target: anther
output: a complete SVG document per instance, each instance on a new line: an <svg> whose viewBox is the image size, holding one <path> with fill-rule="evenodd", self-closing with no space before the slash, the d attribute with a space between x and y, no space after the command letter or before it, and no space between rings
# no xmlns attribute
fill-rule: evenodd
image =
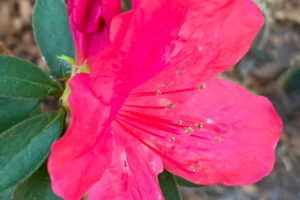
<svg viewBox="0 0 300 200"><path fill-rule="evenodd" d="M177 123L178 125L182 125L183 123L183 121L182 120L178 120Z"/></svg>
<svg viewBox="0 0 300 200"><path fill-rule="evenodd" d="M157 95L161 95L162 94L161 90L156 90L155 93Z"/></svg>
<svg viewBox="0 0 300 200"><path fill-rule="evenodd" d="M169 104L165 106L165 108L170 109L174 108L174 105L173 104Z"/></svg>
<svg viewBox="0 0 300 200"><path fill-rule="evenodd" d="M201 90L206 88L206 85L207 84L203 83L199 85L198 88L199 89Z"/></svg>
<svg viewBox="0 0 300 200"><path fill-rule="evenodd" d="M174 142L176 141L176 137L172 136L171 135L170 139L173 143Z"/></svg>
<svg viewBox="0 0 300 200"><path fill-rule="evenodd" d="M204 125L203 123L196 123L198 124L194 124L194 127L197 129L201 129L205 126Z"/></svg>
<svg viewBox="0 0 300 200"><path fill-rule="evenodd" d="M185 127L184 129L185 133L189 135L190 134L192 134L194 130L193 129L192 127Z"/></svg>
<svg viewBox="0 0 300 200"><path fill-rule="evenodd" d="M189 168L192 172L196 172L197 171L196 168L192 167L189 167Z"/></svg>
<svg viewBox="0 0 300 200"><path fill-rule="evenodd" d="M223 139L220 137L214 137L214 140L218 142L221 142Z"/></svg>

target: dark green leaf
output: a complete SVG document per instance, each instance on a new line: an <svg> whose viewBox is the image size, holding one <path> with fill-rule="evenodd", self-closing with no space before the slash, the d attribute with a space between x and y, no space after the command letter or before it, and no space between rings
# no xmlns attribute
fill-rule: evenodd
<svg viewBox="0 0 300 200"><path fill-rule="evenodd" d="M25 117L28 118L29 118L42 113L42 111L40 107L40 105L38 105L32 109L30 113Z"/></svg>
<svg viewBox="0 0 300 200"><path fill-rule="evenodd" d="M51 144L59 137L63 124L64 113L63 109L58 111L40 114L19 123L3 132L0 136L0 192L14 186L19 182L26 178L35 171L46 158L49 152Z"/></svg>
<svg viewBox="0 0 300 200"><path fill-rule="evenodd" d="M179 184L177 185L188 187L201 187L202 185L195 184L188 181L178 176L176 176L174 175L175 178L177 183Z"/></svg>
<svg viewBox="0 0 300 200"><path fill-rule="evenodd" d="M181 195L178 189L178 187L175 179L173 175L167 171L165 170L164 172L158 175L159 183L165 198L165 200L181 200Z"/></svg>
<svg viewBox="0 0 300 200"><path fill-rule="evenodd" d="M49 75L37 67L33 64L23 60L16 58L3 55L0 55L0 97L26 98L42 98L48 96L57 95L61 94L58 86L49 76Z"/></svg>
<svg viewBox="0 0 300 200"><path fill-rule="evenodd" d="M59 61L58 56L68 56L74 58L74 46L73 41L71 35L68 19L67 9L64 0L36 0L33 16L33 27L36 40L47 63L53 75L58 78L66 77L70 70L68 67Z"/></svg>
<svg viewBox="0 0 300 200"><path fill-rule="evenodd" d="M31 99L13 98L0 97L0 114L1 118L0 123L0 133L19 122L27 117L28 117L34 108L38 107L39 100L35 99Z"/></svg>
<svg viewBox="0 0 300 200"><path fill-rule="evenodd" d="M14 188L10 188L1 193L0 194L0 200L12 200L13 198L13 196L15 188L13 187Z"/></svg>
<svg viewBox="0 0 300 200"><path fill-rule="evenodd" d="M46 164L44 164L38 170L22 183L18 185L14 194L14 200L61 200L61 198L60 198L54 194L51 188L51 185L49 176L47 171Z"/></svg>

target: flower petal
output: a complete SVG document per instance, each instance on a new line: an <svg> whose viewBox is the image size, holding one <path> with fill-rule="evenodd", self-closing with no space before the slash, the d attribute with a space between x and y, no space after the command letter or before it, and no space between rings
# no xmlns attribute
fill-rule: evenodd
<svg viewBox="0 0 300 200"><path fill-rule="evenodd" d="M99 53L109 42L109 31L110 23L112 19L115 15L119 14L121 9L121 0L68 0L68 6L69 18L71 27L76 47L77 55L77 59L78 65L83 64L84 60L89 59Z"/></svg>
<svg viewBox="0 0 300 200"><path fill-rule="evenodd" d="M207 82L206 88L190 90L161 91L157 93L142 93L132 96L126 101L117 117L123 125L130 127L128 133L142 141L163 158L166 169L193 182L200 184L216 184L221 183L227 185L242 185L254 183L270 173L274 163L274 149L279 139L282 128L282 123L270 102L265 98L254 95L238 85L222 80Z"/></svg>
<svg viewBox="0 0 300 200"><path fill-rule="evenodd" d="M94 185L91 189L88 200L110 199L115 200L159 200L163 199L157 178L157 176L163 169L162 163L161 159L146 147L139 143L129 136L125 136L122 130L117 130L115 136L115 142L113 148L112 162L101 178L101 180Z"/></svg>
<svg viewBox="0 0 300 200"><path fill-rule="evenodd" d="M94 72L95 76L103 74L103 71L107 71L113 69L121 76L126 76L125 80L131 81L131 85L135 86L145 82L152 77L158 75L158 79L164 77L157 74L162 70L166 73L180 71L191 74L190 79L200 78L213 77L237 63L238 61L248 50L252 41L263 23L263 18L259 9L251 0L224 0L220 1L212 0L205 1L193 0L144 0L132 11L118 16L113 19L111 26L111 45L109 50L111 53L106 52L98 57L92 64L98 66ZM111 54L110 59L116 58L122 61L115 66L107 65L108 54ZM102 60L106 60L104 65Z"/></svg>
<svg viewBox="0 0 300 200"><path fill-rule="evenodd" d="M134 9L138 7L139 5L140 7L140 3L143 1L141 0L132 0L132 8Z"/></svg>
<svg viewBox="0 0 300 200"><path fill-rule="evenodd" d="M78 74L71 79L70 86L72 91L69 100L70 105L72 112L72 117L70 125L67 131L63 137L53 144L49 159L48 166L52 182L52 186L56 194L62 197L66 200L79 200L100 177L110 162L111 158L112 144L112 137L109 128L104 124L111 109L102 104L100 100L93 95L90 88L90 81L87 74Z"/></svg>

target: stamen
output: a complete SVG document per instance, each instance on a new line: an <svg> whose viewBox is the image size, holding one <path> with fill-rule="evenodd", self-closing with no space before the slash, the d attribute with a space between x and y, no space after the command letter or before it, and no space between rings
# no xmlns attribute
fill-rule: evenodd
<svg viewBox="0 0 300 200"><path fill-rule="evenodd" d="M161 95L163 93L159 90L157 90L155 91L156 95Z"/></svg>
<svg viewBox="0 0 300 200"><path fill-rule="evenodd" d="M121 117L116 117L116 119L120 120L125 123L131 126L147 133L158 138L162 139L166 139L167 138L163 136L156 133L152 132L147 129L142 128L130 122L124 118L120 116ZM200 136L194 135L192 135L196 138L202 139L206 139L207 141L208 137L206 137ZM174 142L176 141L176 137L175 136L171 136L170 139L173 143ZM204 148L203 150L205 150Z"/></svg>
<svg viewBox="0 0 300 200"><path fill-rule="evenodd" d="M137 112L124 110L121 110L121 112L124 112L133 116L139 117L147 120L152 121L158 122L172 126L179 127L183 127L183 125L175 122L171 120L165 119L159 117L143 114Z"/></svg>
<svg viewBox="0 0 300 200"><path fill-rule="evenodd" d="M171 163L184 171L188 173L190 173L192 172L180 163L163 153L151 145L146 142L135 134L128 128L126 126L116 119L115 118L115 122L124 130L136 139L153 151L159 155L167 161Z"/></svg>
<svg viewBox="0 0 300 200"><path fill-rule="evenodd" d="M201 83L198 87L198 89L200 89L201 90L206 88L206 84L205 83Z"/></svg>
<svg viewBox="0 0 300 200"><path fill-rule="evenodd" d="M191 166L189 168L192 172L196 172L197 171L196 168L195 168Z"/></svg>
<svg viewBox="0 0 300 200"><path fill-rule="evenodd" d="M214 137L214 140L218 142L221 142L223 139L220 137Z"/></svg>
<svg viewBox="0 0 300 200"><path fill-rule="evenodd" d="M136 112L131 111L121 110L121 112L117 116L121 117L127 121L130 120L133 122L143 125L149 126L154 128L174 134L178 135L182 135L182 129L186 130L186 134L190 133L189 134L191 138L192 137L199 139L208 140L212 137L207 134L190 134L194 131L192 127L184 125L184 124L180 125L174 121L173 121L155 116L147 115Z"/></svg>
<svg viewBox="0 0 300 200"><path fill-rule="evenodd" d="M164 109L167 107L165 106L148 106L134 105L122 105L125 107L139 108L150 109ZM167 106L169 106L168 104Z"/></svg>
<svg viewBox="0 0 300 200"><path fill-rule="evenodd" d="M122 106L127 107L135 108L150 109L170 109L174 108L174 104L169 104L165 106L150 106L134 105L126 105L126 104Z"/></svg>
<svg viewBox="0 0 300 200"><path fill-rule="evenodd" d="M193 87L191 88L181 89L177 90L167 91L156 90L152 92L146 92L134 93L130 94L130 96L141 97L149 96L160 95L164 95L176 93L187 92L194 91L200 88Z"/></svg>
<svg viewBox="0 0 300 200"><path fill-rule="evenodd" d="M169 104L165 106L166 109L170 109L174 108L174 105L173 104Z"/></svg>
<svg viewBox="0 0 300 200"><path fill-rule="evenodd" d="M164 95L176 93L188 92L198 90L202 90L206 88L206 84L205 83L201 83L199 86L195 87L188 88L175 90L167 91L162 91L158 89L154 91L149 92L145 92L131 93L130 96L141 97L149 96L160 95Z"/></svg>
<svg viewBox="0 0 300 200"><path fill-rule="evenodd" d="M162 136L153 132L148 131L150 130L144 129L136 125L129 122L123 118L121 117L115 117L118 119L125 123L126 123L131 126L147 133L153 136L163 139L164 139L166 138Z"/></svg>
<svg viewBox="0 0 300 200"><path fill-rule="evenodd" d="M194 127L197 129L201 129L205 126L204 125L203 123L196 123L198 124L194 124Z"/></svg>
<svg viewBox="0 0 300 200"><path fill-rule="evenodd" d="M193 133L193 131L194 131L192 127L185 127L184 129L185 133L189 135Z"/></svg>
<svg viewBox="0 0 300 200"><path fill-rule="evenodd" d="M156 122L152 120L150 121L145 121L145 119L142 119L130 116L125 114L120 113L117 115L126 118L124 119L129 119L140 123L160 129L164 131L170 132L174 134L181 134L177 131L180 129L176 129L165 125L169 125L168 124L164 125L166 124L161 125L163 124L156 124L152 122Z"/></svg>
<svg viewBox="0 0 300 200"><path fill-rule="evenodd" d="M171 135L170 139L173 143L174 142L176 141L176 137L172 136Z"/></svg>

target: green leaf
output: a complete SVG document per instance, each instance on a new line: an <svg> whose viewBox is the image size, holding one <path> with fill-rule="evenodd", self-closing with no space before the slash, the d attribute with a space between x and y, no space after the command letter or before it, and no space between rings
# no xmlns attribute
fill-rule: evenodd
<svg viewBox="0 0 300 200"><path fill-rule="evenodd" d="M12 200L13 198L13 196L15 189L13 186L12 188L10 188L1 193L0 194L0 200Z"/></svg>
<svg viewBox="0 0 300 200"><path fill-rule="evenodd" d="M175 179L173 175L167 171L165 169L165 171L161 173L158 175L159 183L165 198L165 200L181 200L181 195L178 189L178 187Z"/></svg>
<svg viewBox="0 0 300 200"><path fill-rule="evenodd" d="M21 121L30 115L34 108L38 107L39 102L40 101L36 99L32 99L12 98L0 97L0 114L1 118L0 123L0 133L12 126Z"/></svg>
<svg viewBox="0 0 300 200"><path fill-rule="evenodd" d="M60 95L61 92L57 84L50 78L48 74L43 71L33 64L23 60L16 58L3 55L0 55L0 97L25 98L43 98L49 96Z"/></svg>
<svg viewBox="0 0 300 200"><path fill-rule="evenodd" d="M176 176L174 175L175 178L177 183L179 184L177 185L188 187L201 187L202 185L195 184L190 182L185 179L181 178L182 177Z"/></svg>
<svg viewBox="0 0 300 200"><path fill-rule="evenodd" d="M71 70L65 65L59 61L58 56L66 56L74 58L75 56L74 46L70 30L68 19L67 9L64 0L36 0L33 15L33 27L35 38L48 65L53 75L58 78L62 78L67 76Z"/></svg>
<svg viewBox="0 0 300 200"><path fill-rule="evenodd" d="M43 164L38 170L22 183L18 185L15 191L13 200L61 200L61 198L60 198L54 194L51 188L51 184L49 176L47 171L46 164Z"/></svg>
<svg viewBox="0 0 300 200"><path fill-rule="evenodd" d="M30 113L25 117L28 118L29 118L42 113L42 111L40 107L40 105L38 105L32 109Z"/></svg>
<svg viewBox="0 0 300 200"><path fill-rule="evenodd" d="M0 136L0 192L12 187L32 174L41 164L46 158L49 152L51 144L59 137L63 125L64 117L64 111L62 110L40 114L19 123L3 132Z"/></svg>

